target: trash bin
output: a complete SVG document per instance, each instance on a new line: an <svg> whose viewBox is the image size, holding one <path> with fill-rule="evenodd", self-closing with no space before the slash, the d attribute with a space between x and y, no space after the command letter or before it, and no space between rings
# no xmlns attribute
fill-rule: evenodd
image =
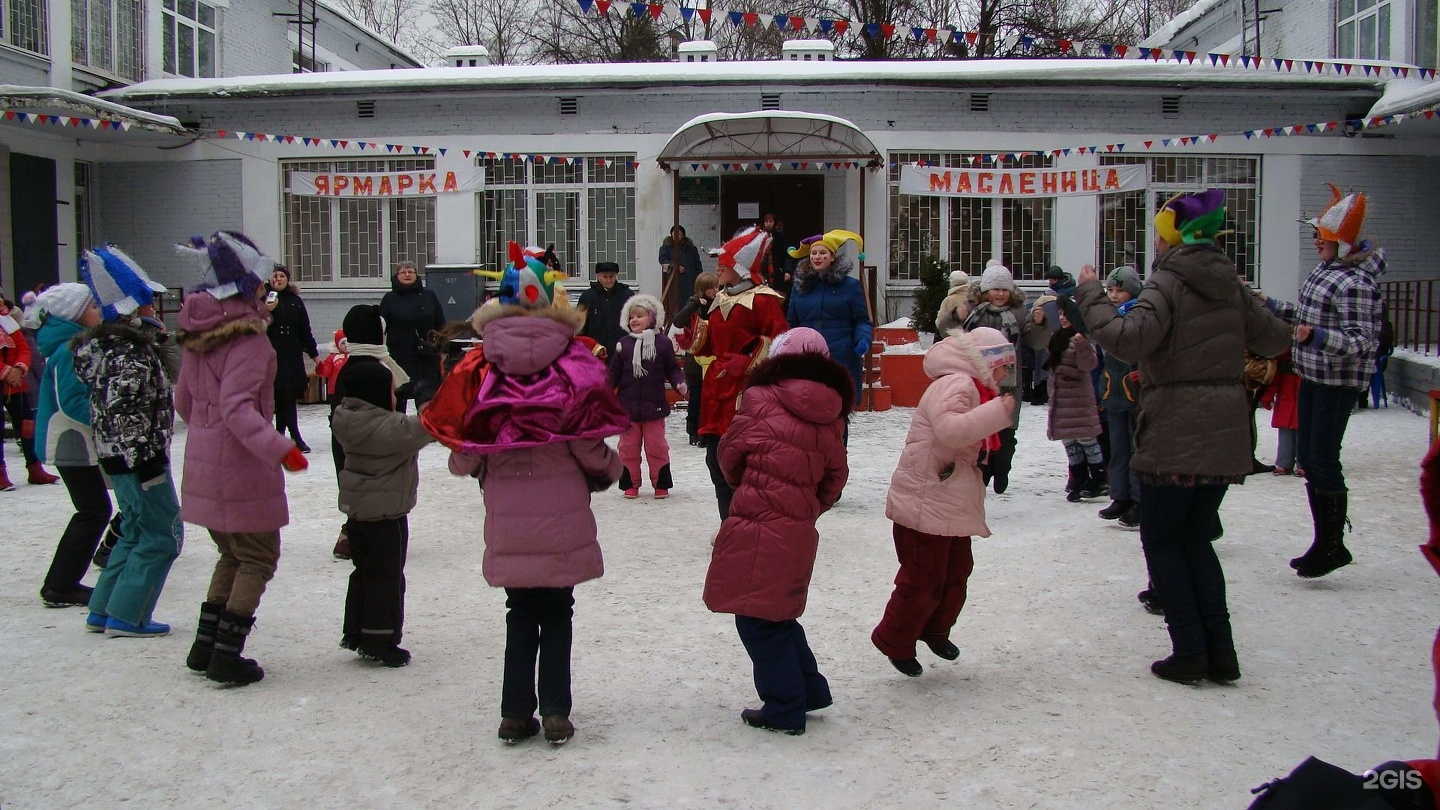
<svg viewBox="0 0 1440 810"><path fill-rule="evenodd" d="M485 278L474 274L479 265L466 264L462 265L427 265L425 286L436 293L441 303L446 321L468 320L476 309L485 299Z"/></svg>

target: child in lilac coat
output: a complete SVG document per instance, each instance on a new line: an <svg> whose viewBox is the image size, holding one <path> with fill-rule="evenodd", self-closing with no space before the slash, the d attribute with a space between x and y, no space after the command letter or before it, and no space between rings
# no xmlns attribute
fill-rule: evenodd
<svg viewBox="0 0 1440 810"><path fill-rule="evenodd" d="M618 449L623 467L620 483L625 498L638 498L642 447L648 465L656 499L666 499L673 484L670 470L669 447L665 435L665 419L671 411L666 395L665 383L667 379L682 397L688 396L688 389L672 343L659 327L665 320L662 303L652 296L640 294L631 297L624 305L621 317L621 327L625 333L608 359L610 381L630 418L630 428L620 436Z"/></svg>

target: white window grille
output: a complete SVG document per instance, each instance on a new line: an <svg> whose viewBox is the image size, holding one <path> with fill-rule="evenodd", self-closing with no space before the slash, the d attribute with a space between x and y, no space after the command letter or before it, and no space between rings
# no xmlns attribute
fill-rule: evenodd
<svg viewBox="0 0 1440 810"><path fill-rule="evenodd" d="M622 280L633 281L636 275L635 228L636 211L633 155L586 156L580 163L537 163L498 159L477 159L477 164L486 170L486 189L477 195L479 231L477 263L497 270L509 262L506 253L509 240L525 245L554 246L565 273L573 278L572 288L593 277L593 265L604 260L618 263Z"/></svg>
<svg viewBox="0 0 1440 810"><path fill-rule="evenodd" d="M94 215L92 195L94 165L89 162L76 160L74 164L74 189L73 204L75 219L77 250L85 250L95 246L94 237Z"/></svg>
<svg viewBox="0 0 1440 810"><path fill-rule="evenodd" d="M1391 0L1338 0L1336 15L1336 58L1388 60L1390 55Z"/></svg>
<svg viewBox="0 0 1440 810"><path fill-rule="evenodd" d="M890 279L918 281L922 258L930 256L950 262L952 266L975 276L982 272L988 259L999 258L1009 267L1017 280L1042 280L1052 252L1054 199L999 199L907 195L899 193L900 166L917 163L954 168L972 166L970 153L906 153L890 153L889 191L891 206L890 239ZM987 160L986 166L999 169L1048 168L1053 164L1049 157L1029 156L1016 160L1004 157L998 165Z"/></svg>
<svg viewBox="0 0 1440 810"><path fill-rule="evenodd" d="M0 0L0 36L0 40L11 46L33 52L48 55L48 25L45 0Z"/></svg>
<svg viewBox="0 0 1440 810"><path fill-rule="evenodd" d="M392 268L401 261L412 261L422 267L435 261L435 197L415 197L384 199L333 198L293 195L286 191L283 200L286 262L297 281L368 284L388 279ZM291 172L398 172L434 170L434 158L330 161L281 161L285 189L288 185Z"/></svg>
<svg viewBox="0 0 1440 810"><path fill-rule="evenodd" d="M170 74L189 77L216 77L217 14L215 6L198 0L163 0L162 14L164 71Z"/></svg>
<svg viewBox="0 0 1440 810"><path fill-rule="evenodd" d="M1101 156L1101 165L1139 164L1149 166L1150 180L1149 190L1101 196L1098 239L1102 272L1123 265L1132 266L1145 275L1154 257L1152 220L1157 210L1174 195L1214 188L1224 189L1226 197L1226 233L1215 243L1234 260L1239 271L1251 282L1258 281L1259 203L1259 158L1244 156L1212 157L1165 157L1117 156Z"/></svg>
<svg viewBox="0 0 1440 810"><path fill-rule="evenodd" d="M332 68L331 64L317 58L312 59L309 55L303 53L296 49L292 49L292 73L310 73L329 72Z"/></svg>
<svg viewBox="0 0 1440 810"><path fill-rule="evenodd" d="M143 77L143 15L142 0L71 0L72 20L72 59L78 65L105 72L129 81L140 81Z"/></svg>

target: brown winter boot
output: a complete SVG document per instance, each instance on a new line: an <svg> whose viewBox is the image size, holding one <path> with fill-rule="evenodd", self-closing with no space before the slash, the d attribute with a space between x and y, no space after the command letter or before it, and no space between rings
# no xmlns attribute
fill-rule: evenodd
<svg viewBox="0 0 1440 810"><path fill-rule="evenodd" d="M11 491L15 489L15 485L8 477L3 460L0 460L0 491Z"/></svg>
<svg viewBox="0 0 1440 810"><path fill-rule="evenodd" d="M27 465L28 477L28 484L41 485L54 484L60 480L60 478L45 471L39 461Z"/></svg>

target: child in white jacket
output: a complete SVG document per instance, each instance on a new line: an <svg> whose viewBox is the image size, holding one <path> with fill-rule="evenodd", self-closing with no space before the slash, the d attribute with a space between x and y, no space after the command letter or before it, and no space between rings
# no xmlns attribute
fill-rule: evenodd
<svg viewBox="0 0 1440 810"><path fill-rule="evenodd" d="M893 535L900 567L884 616L872 633L872 641L901 673L915 678L924 672L915 652L917 641L923 641L940 658L955 660L960 653L948 636L963 606L973 565L970 537L991 535L984 516L985 486L979 464L985 456L1000 449L999 432L1010 425L1014 404L1013 395L997 393L1016 362L1013 344L998 330L981 326L966 333L956 332L933 346L925 356L924 371L934 380L916 408L887 498L886 516L893 521Z"/></svg>

